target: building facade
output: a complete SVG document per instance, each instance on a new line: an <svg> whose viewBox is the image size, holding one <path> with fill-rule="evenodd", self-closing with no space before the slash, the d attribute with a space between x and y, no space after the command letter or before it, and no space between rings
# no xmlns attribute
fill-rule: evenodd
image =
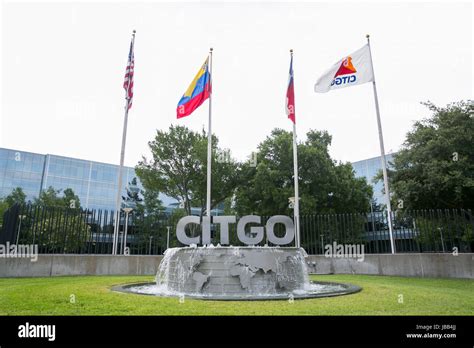
<svg viewBox="0 0 474 348"><path fill-rule="evenodd" d="M4 197L10 194L14 188L21 187L27 196L27 201L38 197L41 191L51 186L57 190L71 188L79 198L83 208L94 209L115 210L115 203L118 181L118 165L47 154L41 154L4 148L0 148L0 197ZM374 197L377 204L386 204L386 197L383 193L383 180L373 184L373 179L382 168L380 156L351 163L357 177L365 177L368 183L373 187ZM127 187L134 177L137 177L138 188L143 188L133 167L123 167L123 175L122 196L125 196ZM177 201L161 193L159 198L168 212L179 206ZM394 153L386 155L387 163L392 162ZM217 214L222 213L222 207L216 210Z"/></svg>
<svg viewBox="0 0 474 348"><path fill-rule="evenodd" d="M365 177L368 184L372 186L373 190L373 197L376 203L386 205L387 201L386 195L383 192L384 185L382 180L380 180L376 183L372 182L374 178L382 168L381 156L371 158L354 162L352 163L355 173L355 177ZM386 154L387 165L390 169L390 164L393 160L394 153L390 154Z"/></svg>
<svg viewBox="0 0 474 348"><path fill-rule="evenodd" d="M71 188L80 199L81 207L89 209L96 209L115 210L115 203L118 184L118 165L103 163L54 155L46 154L46 155L10 149L0 148L0 197L4 197L10 194L14 188L21 187L27 196L27 201L38 197L41 191L46 189L50 186L57 190ZM123 175L122 196L126 196L126 190L128 185L136 175L134 169L130 167L123 167ZM160 193L160 197L165 207L176 201ZM137 176L138 187L142 188L140 181Z"/></svg>

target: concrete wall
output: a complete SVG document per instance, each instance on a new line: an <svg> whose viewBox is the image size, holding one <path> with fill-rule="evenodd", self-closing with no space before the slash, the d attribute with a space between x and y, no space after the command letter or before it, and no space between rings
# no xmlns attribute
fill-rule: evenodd
<svg viewBox="0 0 474 348"><path fill-rule="evenodd" d="M456 256L449 254L436 254L424 253L422 254L366 254L364 261L360 262L356 259L342 258L327 258L321 255L312 255L307 258L310 273L319 274L363 274L426 277L465 278L474 279L474 254L460 254ZM38 255L38 260L34 262L27 258L0 258L0 277L29 277L75 275L155 275L162 256L122 256L100 255Z"/></svg>
<svg viewBox="0 0 474 348"><path fill-rule="evenodd" d="M474 254L472 253L454 255L450 254L422 253L414 254L365 254L364 260L360 262L355 258L328 258L322 255L312 255L307 258L309 272L315 274L358 274L381 275L424 277L463 278L474 279Z"/></svg>
<svg viewBox="0 0 474 348"><path fill-rule="evenodd" d="M37 262L33 262L28 258L0 258L0 277L36 277L49 276L72 275L152 275L156 274L162 256L123 256L101 255L52 255L47 254L38 256Z"/></svg>

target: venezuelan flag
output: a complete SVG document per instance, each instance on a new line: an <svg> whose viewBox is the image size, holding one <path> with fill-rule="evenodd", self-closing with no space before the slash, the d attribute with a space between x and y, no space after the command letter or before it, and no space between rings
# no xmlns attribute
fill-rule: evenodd
<svg viewBox="0 0 474 348"><path fill-rule="evenodd" d="M209 58L207 58L203 65L186 91L179 102L177 108L177 117L178 119L189 115L203 103L207 99L208 99L211 93L211 88L209 66Z"/></svg>

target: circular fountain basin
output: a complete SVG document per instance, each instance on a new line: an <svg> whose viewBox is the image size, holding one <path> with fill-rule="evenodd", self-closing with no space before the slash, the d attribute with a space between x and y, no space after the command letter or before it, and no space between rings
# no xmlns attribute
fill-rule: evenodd
<svg viewBox="0 0 474 348"><path fill-rule="evenodd" d="M212 247L195 247L173 248L167 250L160 264L155 283L130 284L115 287L111 290L147 295L183 297L211 300L252 300L295 299L343 295L360 291L361 288L353 285L321 282L310 282L305 261L306 253L303 248L277 247Z"/></svg>
<svg viewBox="0 0 474 348"><path fill-rule="evenodd" d="M191 299L225 301L246 301L269 300L309 299L314 298L337 296L346 295L358 292L362 289L356 285L327 282L315 282L311 281L309 285L305 289L293 291L288 293L268 294L221 295L214 295L194 293L187 293L171 292L160 286L155 283L141 283L121 285L113 287L112 290L120 292L151 296L189 298Z"/></svg>

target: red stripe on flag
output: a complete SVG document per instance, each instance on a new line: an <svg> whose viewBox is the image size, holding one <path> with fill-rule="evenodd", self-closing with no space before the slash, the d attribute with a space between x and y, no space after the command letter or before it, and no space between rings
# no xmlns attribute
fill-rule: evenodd
<svg viewBox="0 0 474 348"><path fill-rule="evenodd" d="M209 98L211 90L210 85L209 88L205 88L203 92L197 95L188 101L186 104L180 105L177 108L177 119L188 116L204 102L205 100Z"/></svg>
<svg viewBox="0 0 474 348"><path fill-rule="evenodd" d="M133 83L134 71L134 58L133 45L131 42L129 56L127 64L125 77L124 79L123 88L124 88L126 92L126 96L125 96L128 101L128 109L130 109L132 105L133 95L133 89L134 81Z"/></svg>
<svg viewBox="0 0 474 348"><path fill-rule="evenodd" d="M292 65L293 61L293 56L291 56L288 85L286 97L286 112L288 116L288 117L294 124L296 123L295 114L295 105L294 88L294 84L293 69Z"/></svg>
<svg viewBox="0 0 474 348"><path fill-rule="evenodd" d="M291 80L287 90L287 96L286 94L287 102L287 110L288 118L294 123L296 123L295 116L295 107L294 88L293 80L291 77Z"/></svg>

